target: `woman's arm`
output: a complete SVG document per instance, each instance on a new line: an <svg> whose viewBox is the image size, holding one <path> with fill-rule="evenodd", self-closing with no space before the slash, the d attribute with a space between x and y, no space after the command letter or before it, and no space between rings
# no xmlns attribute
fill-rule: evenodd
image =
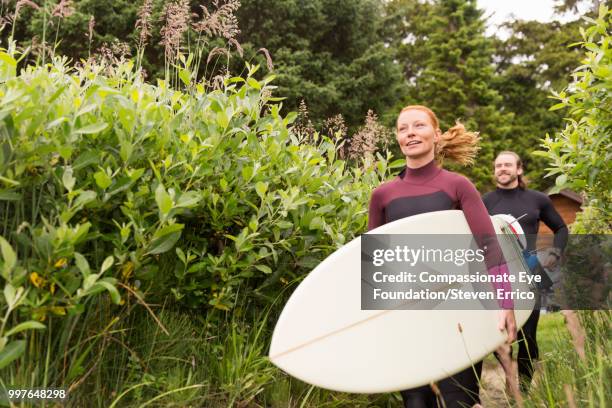
<svg viewBox="0 0 612 408"><path fill-rule="evenodd" d="M385 223L385 216L382 201L381 193L379 189L375 189L372 193L369 205L368 218L368 231L369 231L382 225Z"/></svg>
<svg viewBox="0 0 612 408"><path fill-rule="evenodd" d="M464 177L459 177L456 194L471 231L479 247L485 250L485 261L489 275L503 275L508 276L509 272L491 220L487 210L478 192L472 183ZM502 289L505 294L511 291L511 284L505 280L504 282L493 284L495 290ZM499 303L503 309L514 309L514 302L510 299L503 299Z"/></svg>

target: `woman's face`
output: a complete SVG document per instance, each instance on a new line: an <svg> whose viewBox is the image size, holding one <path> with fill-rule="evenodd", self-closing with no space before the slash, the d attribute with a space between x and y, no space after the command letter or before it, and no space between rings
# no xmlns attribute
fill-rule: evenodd
<svg viewBox="0 0 612 408"><path fill-rule="evenodd" d="M420 110L413 109L402 112L399 116L397 123L397 140L400 146L402 153L409 159L424 159L430 157L433 161L434 150L434 146L438 141L440 137L440 130L435 128L428 114Z"/></svg>

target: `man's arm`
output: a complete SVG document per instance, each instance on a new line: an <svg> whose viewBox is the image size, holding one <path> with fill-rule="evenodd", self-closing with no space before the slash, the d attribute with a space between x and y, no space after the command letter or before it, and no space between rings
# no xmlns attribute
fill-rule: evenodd
<svg viewBox="0 0 612 408"><path fill-rule="evenodd" d="M560 258L562 252L567 244L569 231L565 223L554 207L552 201L548 196L543 196L544 201L541 209L540 218L544 223L547 226L553 231L554 235L553 245L554 249L550 253L548 257L542 265L547 268L555 265Z"/></svg>

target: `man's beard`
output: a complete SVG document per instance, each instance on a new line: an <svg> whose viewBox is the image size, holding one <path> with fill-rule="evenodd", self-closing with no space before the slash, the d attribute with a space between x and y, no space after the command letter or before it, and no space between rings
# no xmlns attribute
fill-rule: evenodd
<svg viewBox="0 0 612 408"><path fill-rule="evenodd" d="M496 179L497 183L503 186L506 186L512 184L518 177L517 175L513 175L507 174L508 176L510 176L506 182L502 182L501 183L499 175ZM506 174L502 174L505 175L506 175Z"/></svg>

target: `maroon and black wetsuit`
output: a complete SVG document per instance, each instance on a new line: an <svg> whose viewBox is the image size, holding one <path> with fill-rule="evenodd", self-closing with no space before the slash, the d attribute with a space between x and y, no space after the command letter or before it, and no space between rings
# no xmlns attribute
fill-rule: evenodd
<svg viewBox="0 0 612 408"><path fill-rule="evenodd" d="M469 180L462 176L440 168L433 161L424 166L416 169L407 168L398 176L375 189L371 198L369 209L368 229L371 230L382 225L405 217L428 212L456 209L462 209L469 226L480 248L485 248L485 260L490 274L507 273L507 268L496 238L494 229L488 213L477 190ZM481 363L477 363L475 369L471 367L463 371L439 382L438 385L445 400L446 407L472 406L479 401L478 393L479 391L478 378L481 368ZM401 392L406 407L430 408L436 406L436 398L429 385ZM512 302L502 303L502 307L512 307ZM501 285L505 290L509 290L509 285Z"/></svg>
<svg viewBox="0 0 612 408"><path fill-rule="evenodd" d="M370 203L368 225L369 230L393 221L413 215L435 211L455 209L463 209L470 228L474 234L495 234L490 218L478 192L469 180L462 176L440 168L433 161L428 164L416 169L406 168L400 175L376 188L373 192Z"/></svg>
<svg viewBox="0 0 612 408"><path fill-rule="evenodd" d="M485 250L485 262L490 274L503 274L507 272L504 258L496 238L495 231L486 208L481 199L478 191L468 179L458 174L439 168L433 160L425 166L415 169L407 168L398 176L390 181L383 184L373 191L369 208L368 231L377 227L396 220L418 214L437 211L456 209L462 210L472 233L479 247ZM512 308L512 301L504 301L500 304L505 308ZM509 285L499 284L505 290L509 290Z"/></svg>

